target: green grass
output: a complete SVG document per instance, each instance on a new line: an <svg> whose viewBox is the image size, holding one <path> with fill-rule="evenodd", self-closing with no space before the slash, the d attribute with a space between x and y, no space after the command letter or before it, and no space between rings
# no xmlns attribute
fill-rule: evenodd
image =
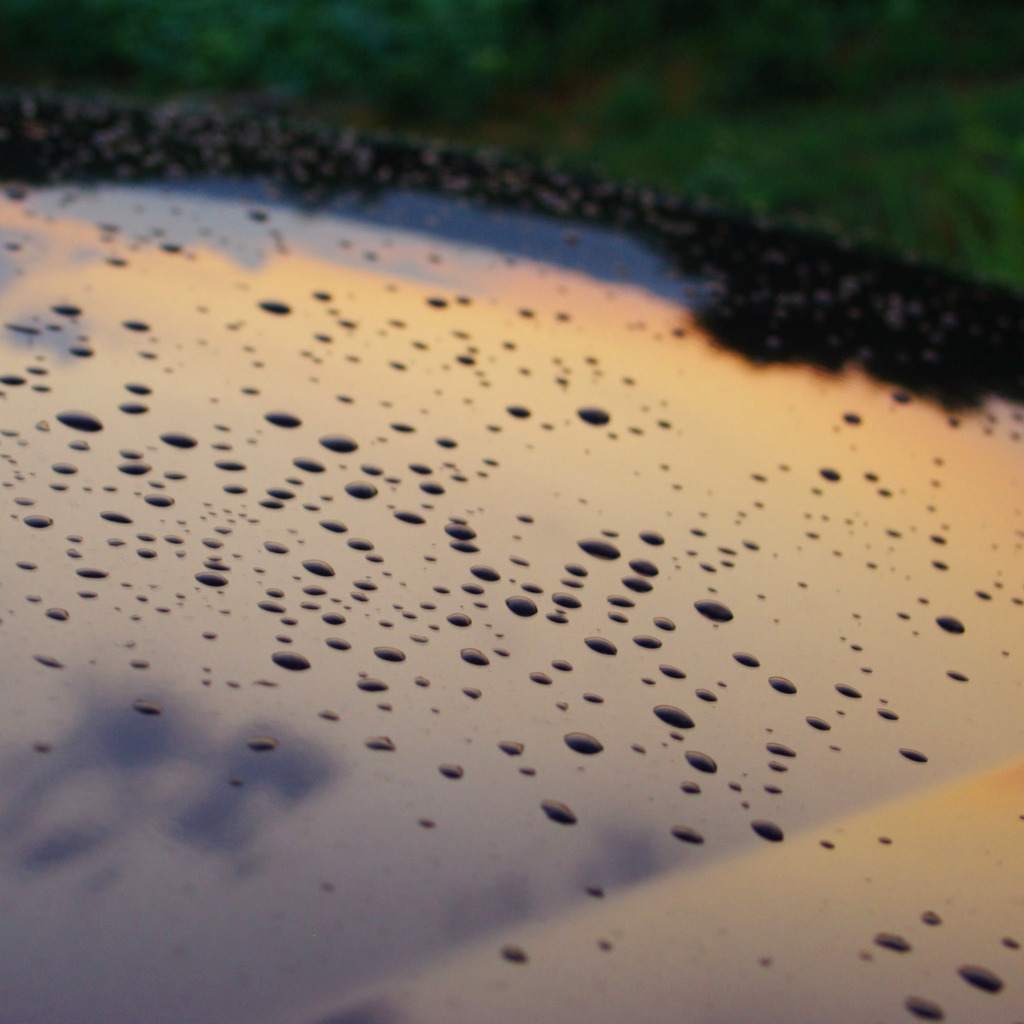
<svg viewBox="0 0 1024 1024"><path fill-rule="evenodd" d="M157 98L198 95L214 102L276 103L302 115L467 142L483 141L665 186L733 210L766 214L873 240L975 274L1024 285L1024 8L1015 0L521 0L16 0L0 0L0 83Z"/></svg>

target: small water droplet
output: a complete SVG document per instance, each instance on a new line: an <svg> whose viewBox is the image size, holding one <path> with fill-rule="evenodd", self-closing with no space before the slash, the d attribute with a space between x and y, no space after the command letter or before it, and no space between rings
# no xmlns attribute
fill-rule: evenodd
<svg viewBox="0 0 1024 1024"><path fill-rule="evenodd" d="M157 716L162 714L163 710L162 706L154 702L143 699L138 699L134 701L132 706L134 710L141 714L149 716Z"/></svg>
<svg viewBox="0 0 1024 1024"><path fill-rule="evenodd" d="M672 829L672 835L676 838L686 843L698 845L704 843L704 836L699 832L693 828L681 826L678 826Z"/></svg>
<svg viewBox="0 0 1024 1024"><path fill-rule="evenodd" d="M365 743L366 747L372 750L387 751L395 751L395 746L390 737L382 736L368 738Z"/></svg>
<svg viewBox="0 0 1024 1024"><path fill-rule="evenodd" d="M905 1000L904 1005L908 1012L921 1019L934 1020L943 1020L945 1016L944 1012L938 1004L918 996L910 996Z"/></svg>
<svg viewBox="0 0 1024 1024"><path fill-rule="evenodd" d="M507 945L501 948L501 956L507 961L518 964L523 964L528 962L528 957L525 951L521 947L514 945Z"/></svg>
<svg viewBox="0 0 1024 1024"><path fill-rule="evenodd" d="M267 300L259 303L259 307L266 312L278 315L285 315L291 313L291 306L279 301Z"/></svg>
<svg viewBox="0 0 1024 1024"><path fill-rule="evenodd" d="M382 660L390 662L403 662L406 658L406 654L397 648L388 646L378 646L374 648L374 655Z"/></svg>
<svg viewBox="0 0 1024 1024"><path fill-rule="evenodd" d="M894 951L903 953L911 951L911 945L906 939L899 935L891 933L882 932L874 935L874 943L880 946Z"/></svg>
<svg viewBox="0 0 1024 1024"><path fill-rule="evenodd" d="M462 778L464 774L464 770L461 766L454 764L441 764L439 768L440 773L447 778L456 779Z"/></svg>
<svg viewBox="0 0 1024 1024"><path fill-rule="evenodd" d="M568 825L575 824L578 820L576 816L566 804L555 800L543 800L541 804L542 809L549 819L558 823Z"/></svg>
<svg viewBox="0 0 1024 1024"><path fill-rule="evenodd" d="M909 760L920 763L924 763L928 761L928 757L923 753L917 750L910 748L900 748L899 750L900 754Z"/></svg>
<svg viewBox="0 0 1024 1024"><path fill-rule="evenodd" d="M258 752L266 752L275 750L278 746L278 740L269 736L262 735L251 737L247 742L247 746L251 749Z"/></svg>

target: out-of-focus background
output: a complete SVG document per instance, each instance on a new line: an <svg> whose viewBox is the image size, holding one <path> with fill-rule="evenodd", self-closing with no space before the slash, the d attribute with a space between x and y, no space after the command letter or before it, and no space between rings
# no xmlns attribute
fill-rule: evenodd
<svg viewBox="0 0 1024 1024"><path fill-rule="evenodd" d="M0 87L44 87L69 92L166 99L195 99L232 107L280 111L323 122L392 130L467 144L489 143L510 151L652 184L734 211L765 214L902 250L983 277L1024 285L1024 5L1018 0L255 0L0 0Z"/></svg>

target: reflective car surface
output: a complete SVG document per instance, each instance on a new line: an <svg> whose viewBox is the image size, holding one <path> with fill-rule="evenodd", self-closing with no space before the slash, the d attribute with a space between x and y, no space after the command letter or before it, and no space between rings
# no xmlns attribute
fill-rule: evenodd
<svg viewBox="0 0 1024 1024"><path fill-rule="evenodd" d="M424 192L415 173L299 198L235 169L208 138L210 168L134 183L107 167L90 182L48 144L78 130L23 106L9 114L0 153L0 358L1 556L0 1021L319 1024L456 1021L1024 1021L1024 724L1020 297L827 244L660 205L658 218L586 215L601 186L531 186L530 211L464 198L468 184ZM84 167L131 143L135 127L75 142ZM178 138L199 146L200 126L175 122ZM303 160L300 141L281 141L282 159Z"/></svg>

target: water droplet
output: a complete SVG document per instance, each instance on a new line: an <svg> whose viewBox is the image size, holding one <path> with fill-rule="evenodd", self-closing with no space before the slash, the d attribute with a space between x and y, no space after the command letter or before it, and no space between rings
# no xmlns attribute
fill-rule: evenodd
<svg viewBox="0 0 1024 1024"><path fill-rule="evenodd" d="M228 579L220 573L213 571L202 571L195 574L195 579L199 582L207 586L214 587L223 587L228 585Z"/></svg>
<svg viewBox="0 0 1024 1024"><path fill-rule="evenodd" d="M121 524L130 524L134 521L130 517L125 514L113 511L105 511L100 513L101 518L108 521Z"/></svg>
<svg viewBox="0 0 1024 1024"><path fill-rule="evenodd" d="M936 619L937 624L945 631L954 634L963 634L965 631L965 627L961 621L951 616L941 616Z"/></svg>
<svg viewBox="0 0 1024 1024"><path fill-rule="evenodd" d="M568 825L575 824L578 820L576 816L568 806L560 801L552 800L543 800L541 804L542 809L549 819L558 823Z"/></svg>
<svg viewBox="0 0 1024 1024"><path fill-rule="evenodd" d="M778 842L783 840L784 834L781 828L776 824L770 821L764 820L756 820L750 823L753 831L763 838L773 842Z"/></svg>
<svg viewBox="0 0 1024 1024"><path fill-rule="evenodd" d="M828 731L831 729L831 725L821 718L814 716L807 716L805 719L808 725L820 731Z"/></svg>
<svg viewBox="0 0 1024 1024"><path fill-rule="evenodd" d="M855 688L847 684L840 683L835 685L835 689L841 694L850 698L857 699L861 698L862 694Z"/></svg>
<svg viewBox="0 0 1024 1024"><path fill-rule="evenodd" d="M307 658L302 655L289 651L275 652L272 656L273 662L282 668L292 671L303 671L311 668L310 663Z"/></svg>
<svg viewBox="0 0 1024 1024"><path fill-rule="evenodd" d="M630 567L635 572L643 576L657 576L659 573L658 567L652 562L646 559L637 558L629 562Z"/></svg>
<svg viewBox="0 0 1024 1024"><path fill-rule="evenodd" d="M934 1020L943 1020L945 1016L944 1012L938 1004L917 996L910 996L905 1000L904 1005L908 1012L921 1019Z"/></svg>
<svg viewBox="0 0 1024 1024"><path fill-rule="evenodd" d="M39 529L47 528L53 524L53 520L49 517L44 515L34 514L23 517L24 523L32 528Z"/></svg>
<svg viewBox="0 0 1024 1024"><path fill-rule="evenodd" d="M414 525L422 525L426 523L426 519L418 513L404 510L400 510L393 513L395 518L403 522Z"/></svg>
<svg viewBox="0 0 1024 1024"><path fill-rule="evenodd" d="M646 543L653 546L662 546L665 542L664 537L656 531L642 531L639 535L640 539Z"/></svg>
<svg viewBox="0 0 1024 1024"><path fill-rule="evenodd" d="M506 605L515 615L523 617L529 617L537 614L538 609L534 601L527 597L520 595L515 595L506 599Z"/></svg>
<svg viewBox="0 0 1024 1024"><path fill-rule="evenodd" d="M528 957L525 951L521 947L514 945L507 945L501 948L501 956L507 961L518 964L523 964L528 962Z"/></svg>
<svg viewBox="0 0 1024 1024"><path fill-rule="evenodd" d="M524 744L514 741L500 741L498 746L503 752L510 756L518 756L522 754L524 749Z"/></svg>
<svg viewBox="0 0 1024 1024"><path fill-rule="evenodd" d="M695 722L688 714L677 707L666 705L658 705L653 710L655 715L667 724L674 727L682 729L687 729L695 727Z"/></svg>
<svg viewBox="0 0 1024 1024"><path fill-rule="evenodd" d="M277 411L273 411L265 414L264 418L272 424L284 428L292 429L300 426L302 421L298 416L287 412Z"/></svg>
<svg viewBox="0 0 1024 1024"><path fill-rule="evenodd" d="M358 446L355 440L345 435L337 434L331 434L319 438L319 443L326 448L337 453L349 453L357 450Z"/></svg>
<svg viewBox="0 0 1024 1024"><path fill-rule="evenodd" d="M161 434L159 438L167 444L177 448L184 449L195 447L198 443L196 439L190 435L180 432L173 431Z"/></svg>
<svg viewBox="0 0 1024 1024"><path fill-rule="evenodd" d="M781 693L791 695L797 692L796 686L787 678L779 676L773 676L768 679L770 685L776 690Z"/></svg>
<svg viewBox="0 0 1024 1024"><path fill-rule="evenodd" d="M358 499L366 500L374 497L377 493L377 489L373 484L363 481L356 481L350 483L345 486L345 491L351 496Z"/></svg>
<svg viewBox="0 0 1024 1024"><path fill-rule="evenodd" d="M103 429L103 424L98 418L87 412L72 410L57 414L56 419L69 428L85 432L97 432Z"/></svg>
<svg viewBox="0 0 1024 1024"><path fill-rule="evenodd" d="M733 658L740 664L746 667L755 668L760 667L760 662L755 656L748 653L741 652L733 653Z"/></svg>
<svg viewBox="0 0 1024 1024"><path fill-rule="evenodd" d="M509 405L506 410L510 415L516 418L528 418L531 414L530 410L526 407L521 405Z"/></svg>
<svg viewBox="0 0 1024 1024"><path fill-rule="evenodd" d="M617 559L621 556L621 552L617 547L606 540L600 539L586 539L578 542L578 546L584 551L596 558L607 560L612 560Z"/></svg>
<svg viewBox="0 0 1024 1024"><path fill-rule="evenodd" d="M796 751L789 747L779 742L772 741L766 744L766 748L769 752L778 756L791 757L796 757Z"/></svg>
<svg viewBox="0 0 1024 1024"><path fill-rule="evenodd" d="M727 622L732 620L734 616L731 610L724 604L720 602L712 600L702 600L695 602L694 606L701 615L715 622Z"/></svg>
<svg viewBox="0 0 1024 1024"><path fill-rule="evenodd" d="M278 746L278 740L269 736L253 736L247 742L247 746L251 749L258 752L266 752L275 750Z"/></svg>
<svg viewBox="0 0 1024 1024"><path fill-rule="evenodd" d="M599 753L604 749L602 744L595 737L583 732L571 732L564 735L564 742L572 749L578 753L590 755Z"/></svg>
<svg viewBox="0 0 1024 1024"><path fill-rule="evenodd" d="M489 660L486 655L478 649L470 648L463 648L460 653L463 660L470 664L481 666L485 666L489 664Z"/></svg>
<svg viewBox="0 0 1024 1024"><path fill-rule="evenodd" d="M447 778L456 779L462 778L464 774L464 770L461 766L454 764L441 764L439 768L440 773Z"/></svg>
<svg viewBox="0 0 1024 1024"><path fill-rule="evenodd" d="M389 751L395 751L395 746L390 737L382 736L368 738L365 743L366 747L372 750Z"/></svg>
<svg viewBox="0 0 1024 1024"><path fill-rule="evenodd" d="M265 311L272 314L281 315L289 314L292 308L285 303L278 301L267 300L259 303L259 307Z"/></svg>
<svg viewBox="0 0 1024 1024"><path fill-rule="evenodd" d="M874 940L875 944L894 951L903 953L911 951L911 945L906 939L901 936L891 933L882 932L875 935Z"/></svg>
<svg viewBox="0 0 1024 1024"><path fill-rule="evenodd" d="M488 582L495 582L501 579L500 575L496 570L489 566L483 565L476 565L471 567L470 571L475 577Z"/></svg>
<svg viewBox="0 0 1024 1024"><path fill-rule="evenodd" d="M70 618L69 614L65 609L57 608L51 608L46 611L47 617L57 621L66 621Z"/></svg>
<svg viewBox="0 0 1024 1024"><path fill-rule="evenodd" d="M676 838L687 843L697 845L704 843L704 836L699 832L693 828L681 826L678 826L672 829L672 835Z"/></svg>
<svg viewBox="0 0 1024 1024"><path fill-rule="evenodd" d="M585 638L585 644L591 649L598 653L605 655L613 655L617 653L617 648L613 643L605 638L596 636Z"/></svg>
<svg viewBox="0 0 1024 1024"><path fill-rule="evenodd" d="M601 426L607 424L610 420L610 414L604 409L597 407L588 406L577 409L577 414L581 419L590 424L596 426Z"/></svg>
<svg viewBox="0 0 1024 1024"><path fill-rule="evenodd" d="M132 706L134 710L141 714L149 716L157 716L162 714L163 710L162 706L154 702L143 699L138 699L133 702Z"/></svg>
<svg viewBox="0 0 1024 1024"><path fill-rule="evenodd" d="M900 748L899 750L900 754L909 760L920 763L924 763L928 761L928 757L923 753L917 750L910 748Z"/></svg>
<svg viewBox="0 0 1024 1024"><path fill-rule="evenodd" d="M331 565L324 561L319 559L307 559L302 562L303 567L309 572L320 577L334 577L335 571Z"/></svg>
<svg viewBox="0 0 1024 1024"><path fill-rule="evenodd" d="M374 655L382 660L390 662L401 662L406 659L406 655L400 650L396 648L388 646L378 646L374 648Z"/></svg>
<svg viewBox="0 0 1024 1024"><path fill-rule="evenodd" d="M717 763L710 756L700 752L691 750L685 752L686 759L690 765L701 772L710 773L717 773Z"/></svg>

